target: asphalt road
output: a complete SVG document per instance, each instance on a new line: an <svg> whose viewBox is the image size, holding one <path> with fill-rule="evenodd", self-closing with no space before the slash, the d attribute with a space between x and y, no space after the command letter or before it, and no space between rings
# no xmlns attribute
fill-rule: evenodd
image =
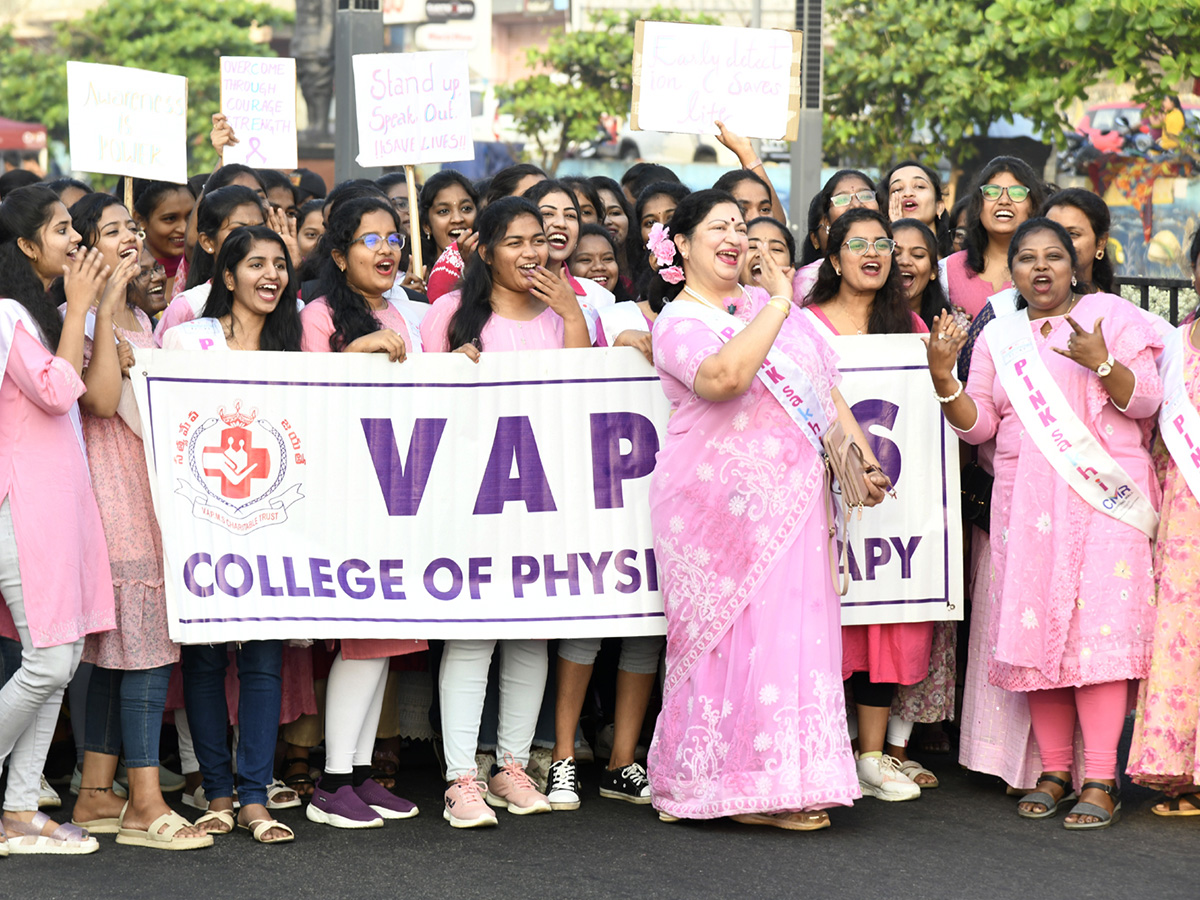
<svg viewBox="0 0 1200 900"><path fill-rule="evenodd" d="M721 821L662 824L650 808L599 798L590 769L584 766L585 802L579 811L519 817L500 811L498 828L456 831L441 819L441 793L431 756L405 759L397 790L422 807L418 818L353 833L309 823L299 808L278 814L298 833L294 844L271 847L257 846L244 831L218 838L213 849L183 853L120 847L100 836L101 851L88 857L11 857L0 861L0 898L124 898L419 898L708 898L775 897L958 900L965 898L1036 900L1043 898L1200 898L1196 860L1200 842L1200 818L1162 819L1149 811L1155 796L1144 788L1125 787L1123 819L1110 830L1088 833L1065 832L1059 818L1046 821L1021 820L997 780L963 772L948 755L925 758L943 784L914 802L889 803L868 799L832 814L833 828L815 833L791 833Z"/></svg>

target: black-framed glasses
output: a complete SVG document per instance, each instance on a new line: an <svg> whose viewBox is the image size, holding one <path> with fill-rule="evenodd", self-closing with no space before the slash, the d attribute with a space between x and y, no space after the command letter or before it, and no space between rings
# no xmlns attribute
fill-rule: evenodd
<svg viewBox="0 0 1200 900"><path fill-rule="evenodd" d="M1013 203L1020 203L1027 199L1031 189L1022 185L1003 186L994 184L986 184L979 187L984 199L991 201L998 201L1005 192Z"/></svg>
<svg viewBox="0 0 1200 900"><path fill-rule="evenodd" d="M877 201L876 195L874 191L865 189L856 192L835 194L831 196L830 201L833 206L839 208L843 208L849 206L853 200L857 199L863 205Z"/></svg>
<svg viewBox="0 0 1200 900"><path fill-rule="evenodd" d="M375 233L370 233L361 236L351 241L351 245L360 242L370 251L374 251L378 249L382 242L386 241L390 248L397 250L402 250L405 244L404 236L396 231L385 236Z"/></svg>
<svg viewBox="0 0 1200 900"><path fill-rule="evenodd" d="M869 247L873 247L881 255L890 255L894 250L896 242L889 238L882 238L871 241L864 238L852 238L844 242L842 246L857 255L864 255Z"/></svg>

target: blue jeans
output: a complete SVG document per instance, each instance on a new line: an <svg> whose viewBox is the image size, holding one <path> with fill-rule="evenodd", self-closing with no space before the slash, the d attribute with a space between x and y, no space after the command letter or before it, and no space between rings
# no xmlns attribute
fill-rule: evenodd
<svg viewBox="0 0 1200 900"><path fill-rule="evenodd" d="M163 716L172 664L145 670L114 670L95 667L88 688L84 751L116 756L124 746L125 763L128 768L158 767Z"/></svg>
<svg viewBox="0 0 1200 900"><path fill-rule="evenodd" d="M266 786L271 782L282 695L282 641L250 641L238 645L236 653L240 686L238 721L240 726L237 753L237 784L240 803L266 805ZM206 797L210 800L232 796L234 782L231 757L227 741L228 713L225 691L225 677L229 656L225 644L182 646L181 655L185 703Z"/></svg>

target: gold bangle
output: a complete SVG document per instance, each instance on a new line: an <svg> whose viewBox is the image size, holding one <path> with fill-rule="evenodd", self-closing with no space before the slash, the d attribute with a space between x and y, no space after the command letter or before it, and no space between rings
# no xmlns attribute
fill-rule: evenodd
<svg viewBox="0 0 1200 900"><path fill-rule="evenodd" d="M784 317L787 318L790 314L792 307L792 305L781 298L773 297L768 302L768 306L775 308L783 313Z"/></svg>

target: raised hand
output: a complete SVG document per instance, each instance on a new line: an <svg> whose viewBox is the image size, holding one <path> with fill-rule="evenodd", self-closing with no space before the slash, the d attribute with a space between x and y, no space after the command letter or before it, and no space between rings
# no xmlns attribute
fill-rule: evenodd
<svg viewBox="0 0 1200 900"><path fill-rule="evenodd" d="M767 291L773 297L780 297L791 302L793 298L793 281L789 270L782 269L770 254L760 249L758 258L760 269L757 279L758 284Z"/></svg>
<svg viewBox="0 0 1200 900"><path fill-rule="evenodd" d="M942 313L934 318L930 334L921 336L927 346L927 359L930 372L935 379L944 378L953 378L959 353L966 343L968 337L967 332L956 320L952 313Z"/></svg>
<svg viewBox="0 0 1200 900"><path fill-rule="evenodd" d="M564 319L574 313L581 313L576 295L567 278L565 265L556 275L543 267L539 266L535 271L530 291L535 297L545 303Z"/></svg>
<svg viewBox="0 0 1200 900"><path fill-rule="evenodd" d="M96 248L85 250L81 246L76 253L76 257L63 267L64 289L68 310L86 312L96 302L104 288L110 273L110 267L104 263L101 252Z"/></svg>
<svg viewBox="0 0 1200 900"><path fill-rule="evenodd" d="M1066 350L1055 347L1051 349L1093 371L1108 359L1109 352L1101 330L1103 316L1096 318L1093 324L1093 331L1089 332L1083 328L1069 315L1064 318L1074 332L1068 339Z"/></svg>

